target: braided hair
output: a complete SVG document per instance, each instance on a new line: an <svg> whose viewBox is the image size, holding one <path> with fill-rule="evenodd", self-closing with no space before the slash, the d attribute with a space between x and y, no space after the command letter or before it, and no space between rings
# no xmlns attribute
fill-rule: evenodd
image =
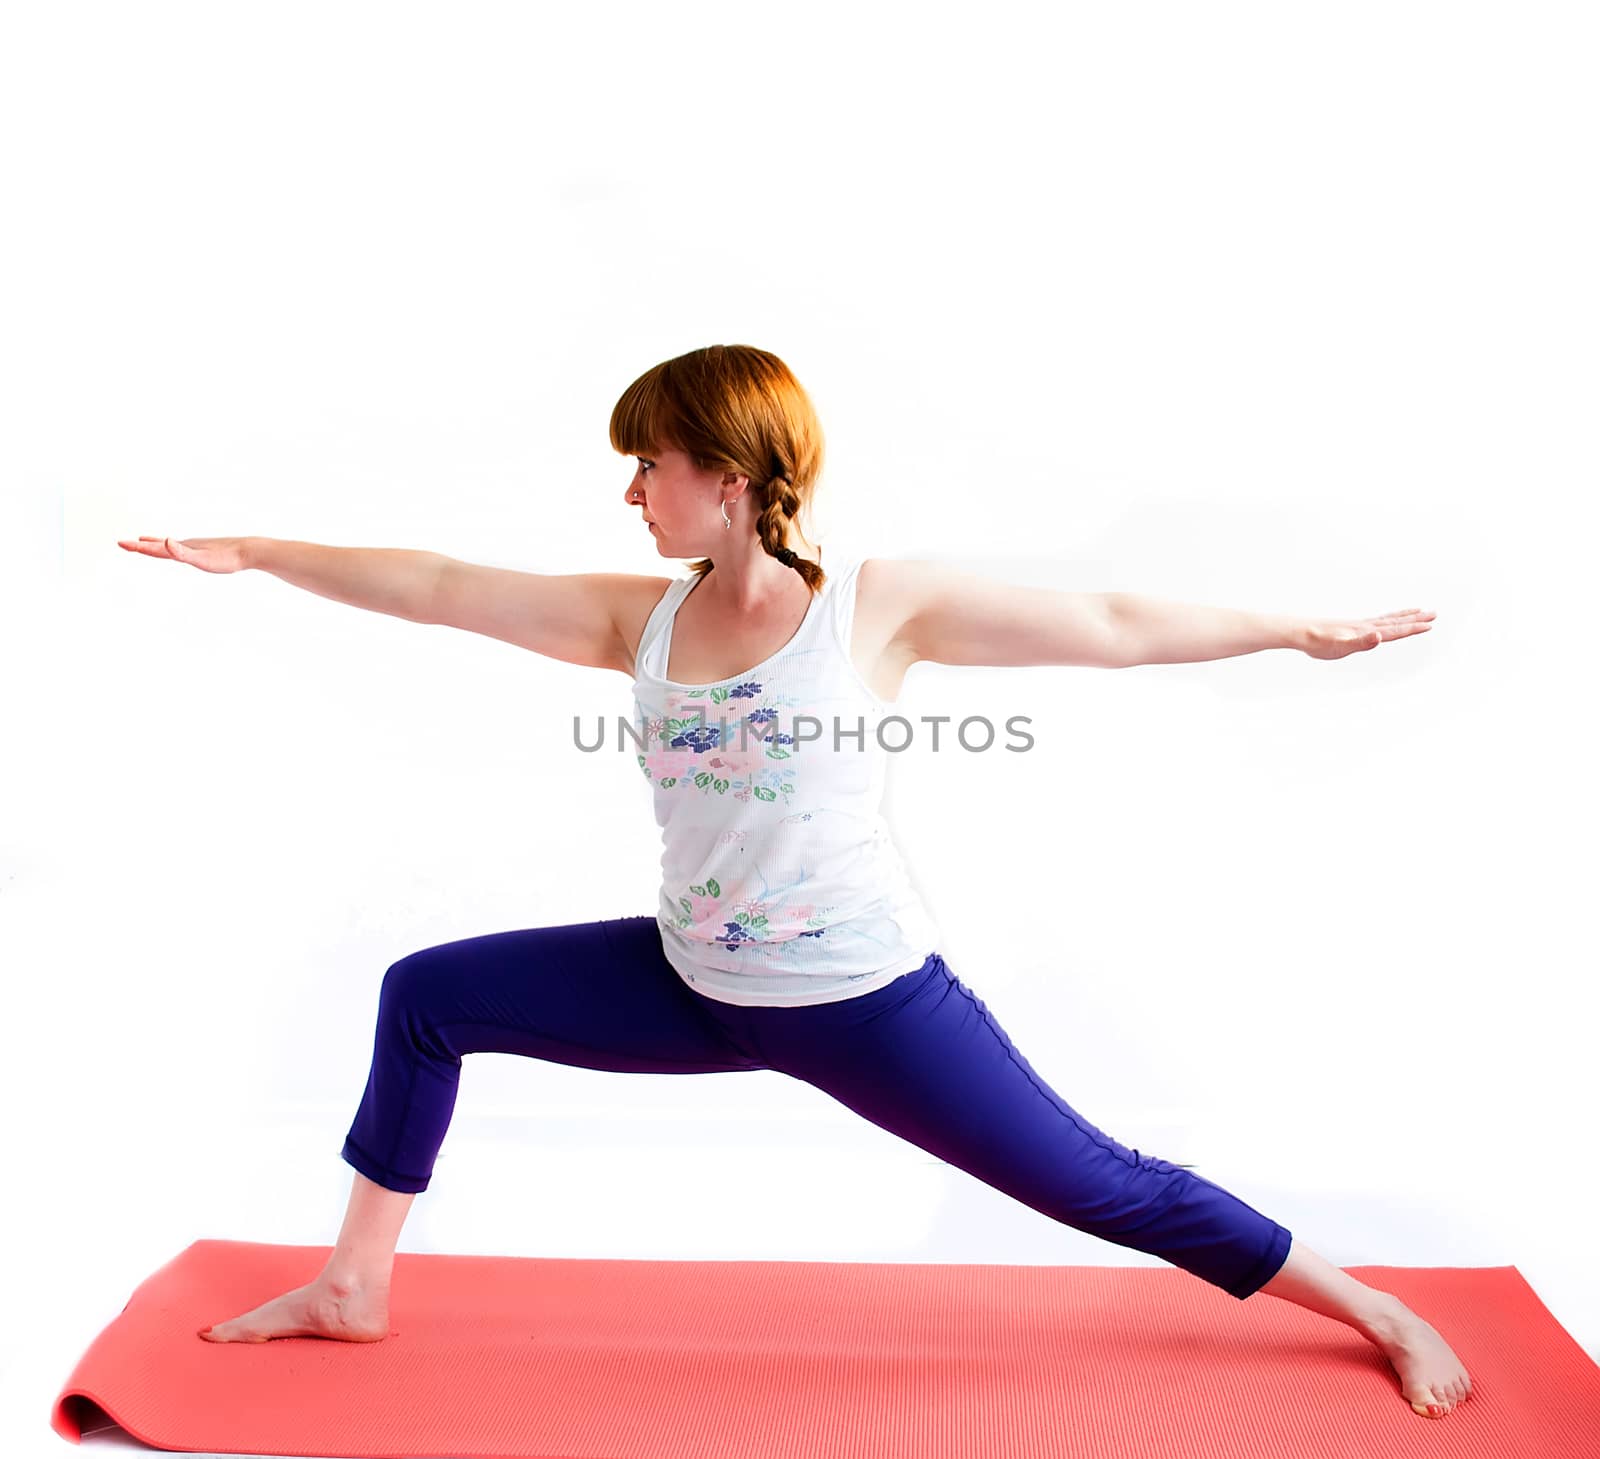
<svg viewBox="0 0 1600 1459"><path fill-rule="evenodd" d="M793 479L788 471L779 469L767 482L767 504L758 515L756 525L759 539L767 552L785 565L800 573L814 592L818 590L826 577L820 565L798 555L786 545L787 525L799 513L800 499L793 486Z"/></svg>

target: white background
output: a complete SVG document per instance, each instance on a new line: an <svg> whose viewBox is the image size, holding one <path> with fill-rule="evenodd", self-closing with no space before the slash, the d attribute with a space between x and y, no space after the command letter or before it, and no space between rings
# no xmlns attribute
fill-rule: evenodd
<svg viewBox="0 0 1600 1459"><path fill-rule="evenodd" d="M259 572L220 577L122 552L118 537L248 535L424 549L531 572L678 573L622 500L632 467L606 440L616 396L655 362L710 343L753 343L784 358L817 402L829 453L815 519L824 548L930 559L1019 582L1320 617L1434 608L1433 631L1331 664L1290 651L1126 670L913 668L903 713L1033 717L1033 752L908 751L890 769L889 820L960 975L1062 1097L1129 1146L1195 1164L1343 1267L1516 1267L1581 1345L1600 1356L1600 1286L1587 1237L1596 1207L1592 642L1597 337L1594 22L1579 5L675 6L278 5L13 5L0 32L4 573L0 953L4 968L8 1312L0 1338L8 1454L60 1452L47 1411L78 1357L145 1277L199 1238L330 1246L353 1175L337 1155L364 1086L381 975L407 951L487 931L652 912L660 843L632 757L576 751L571 719L628 712L628 682L471 635L344 607ZM645 1077L475 1055L429 1192L415 1201L400 1250L576 1257L1164 1265L1054 1223L780 1074Z"/></svg>

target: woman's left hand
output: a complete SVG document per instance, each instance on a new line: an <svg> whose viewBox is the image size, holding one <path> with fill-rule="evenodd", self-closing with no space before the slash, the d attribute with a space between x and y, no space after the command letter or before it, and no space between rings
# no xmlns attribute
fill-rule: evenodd
<svg viewBox="0 0 1600 1459"><path fill-rule="evenodd" d="M1428 631L1435 615L1432 610L1408 609L1360 620L1320 619L1307 625L1301 646L1304 652L1317 659L1332 660L1377 647L1380 643Z"/></svg>

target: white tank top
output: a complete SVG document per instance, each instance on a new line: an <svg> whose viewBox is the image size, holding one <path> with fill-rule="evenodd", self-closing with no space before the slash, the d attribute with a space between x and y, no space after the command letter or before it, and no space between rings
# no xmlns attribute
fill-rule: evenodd
<svg viewBox="0 0 1600 1459"><path fill-rule="evenodd" d="M700 578L692 572L672 582L647 619L636 658L634 694L639 766L651 787L663 840L662 879L657 915L664 955L677 974L705 996L744 1006L804 1006L864 995L921 966L943 937L912 884L881 812L887 754L877 741L877 725L894 707L866 685L849 657L859 557L821 563L827 578L791 641L764 662L724 680L689 685L666 680L673 621L679 606Z"/></svg>

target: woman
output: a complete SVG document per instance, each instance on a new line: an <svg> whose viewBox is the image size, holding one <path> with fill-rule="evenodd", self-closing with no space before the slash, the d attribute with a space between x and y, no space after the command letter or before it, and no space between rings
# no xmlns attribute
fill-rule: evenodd
<svg viewBox="0 0 1600 1459"><path fill-rule="evenodd" d="M335 548L258 538L122 541L124 548L222 573L253 566L343 603L494 636L561 660L618 670L633 679L638 756L664 837L663 884L654 915L490 934L421 950L397 961L383 977L369 1080L341 1154L356 1172L345 1220L332 1255L313 1281L199 1334L211 1341L263 1341L295 1334L374 1342L386 1336L394 1248L414 1196L427 1187L454 1108L462 1057L491 1050L616 1071L678 1073L778 1070L811 1083L878 1124L1066 1224L1176 1264L1241 1299L1263 1290L1348 1324L1386 1352L1415 1411L1440 1417L1471 1390L1466 1370L1439 1334L1392 1295L1367 1287L1294 1240L1288 1230L1193 1171L1124 1147L1076 1112L1041 1079L936 950L939 932L911 885L879 812L885 753L874 732L912 663L1119 666L1211 659L1285 646L1328 660L1427 630L1432 614L1410 610L1364 621L1290 621L1130 597L1017 588L905 560L823 561L798 525L823 467L823 435L808 396L779 358L748 346L711 346L663 363L633 382L612 412L611 444L639 461L626 495L665 558L706 554L680 579L613 574L543 576L486 568L424 552Z"/></svg>

